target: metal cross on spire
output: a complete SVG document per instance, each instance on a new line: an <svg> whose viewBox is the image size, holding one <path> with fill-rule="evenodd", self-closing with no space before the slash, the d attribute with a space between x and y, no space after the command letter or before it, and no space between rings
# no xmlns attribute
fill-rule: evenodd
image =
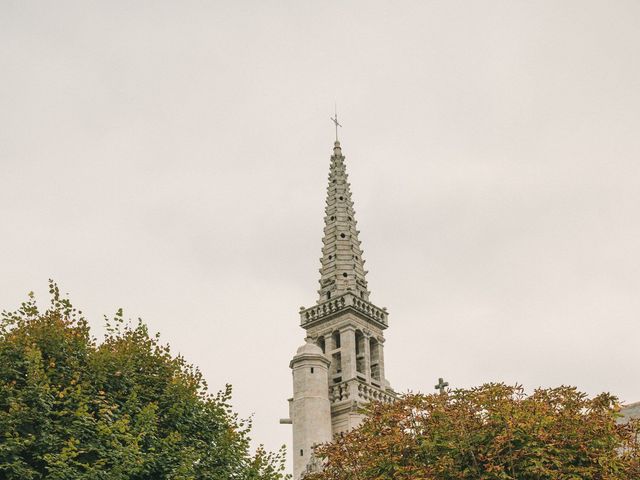
<svg viewBox="0 0 640 480"><path fill-rule="evenodd" d="M332 121L335 125L336 135L336 140L334 141L338 142L338 127L342 127L342 125L338 123L337 107L335 107L335 115L334 117L330 117Z"/></svg>
<svg viewBox="0 0 640 480"><path fill-rule="evenodd" d="M445 388L449 386L449 383L444 381L443 378L439 378L438 384L434 386L435 389L440 391L440 394L444 394L445 392Z"/></svg>

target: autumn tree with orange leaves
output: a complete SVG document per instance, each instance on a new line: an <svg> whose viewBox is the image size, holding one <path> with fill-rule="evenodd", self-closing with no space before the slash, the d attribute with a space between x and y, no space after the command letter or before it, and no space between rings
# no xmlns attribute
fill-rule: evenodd
<svg viewBox="0 0 640 480"><path fill-rule="evenodd" d="M570 387L538 390L527 396L522 387L499 384L488 384L478 388L453 390L441 395L407 394L392 404L373 403L366 409L367 416L361 426L316 449L316 454L324 461L324 471L307 476L304 480L472 480L621 480L640 479L640 451L637 443L639 427L636 422L620 424L618 399L606 393L592 398Z"/></svg>

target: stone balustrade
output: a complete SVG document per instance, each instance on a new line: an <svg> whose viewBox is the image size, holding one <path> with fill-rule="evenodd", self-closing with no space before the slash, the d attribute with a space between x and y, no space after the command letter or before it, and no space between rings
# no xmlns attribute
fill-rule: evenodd
<svg viewBox="0 0 640 480"><path fill-rule="evenodd" d="M305 326L348 308L351 308L362 313L379 324L385 329L388 325L388 314L386 310L377 307L369 302L359 298L351 293L347 293L333 299L328 300L315 306L300 310L301 325Z"/></svg>
<svg viewBox="0 0 640 480"><path fill-rule="evenodd" d="M347 400L352 400L365 403L373 401L388 403L394 402L396 398L395 394L389 392L355 379L353 379L329 386L329 399L332 404L341 402Z"/></svg>
<svg viewBox="0 0 640 480"><path fill-rule="evenodd" d="M329 399L332 404L346 400L348 400L350 396L349 386L346 384L349 382L341 382L341 383L333 385L329 387Z"/></svg>
<svg viewBox="0 0 640 480"><path fill-rule="evenodd" d="M395 396L388 393L376 387L363 383L359 383L357 389L358 387L358 395L360 399L366 402L376 401L386 403L391 403L395 400Z"/></svg>

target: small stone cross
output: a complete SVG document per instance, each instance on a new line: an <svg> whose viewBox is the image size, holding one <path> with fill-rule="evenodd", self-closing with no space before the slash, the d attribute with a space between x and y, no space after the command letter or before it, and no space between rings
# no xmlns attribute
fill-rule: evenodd
<svg viewBox="0 0 640 480"><path fill-rule="evenodd" d="M444 381L443 378L439 378L438 384L435 385L435 389L440 391L440 394L444 394L445 392L445 388L449 386L449 383Z"/></svg>

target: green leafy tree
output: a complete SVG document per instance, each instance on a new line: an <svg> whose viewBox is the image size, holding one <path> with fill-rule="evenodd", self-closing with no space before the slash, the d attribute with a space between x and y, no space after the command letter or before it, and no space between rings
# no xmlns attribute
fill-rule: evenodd
<svg viewBox="0 0 640 480"><path fill-rule="evenodd" d="M640 458L637 423L620 424L616 398L606 393L591 399L571 386L538 390L528 396L521 387L498 384L488 384L471 390L456 390L440 395L408 394L393 404L372 403L367 410L367 417L360 427L337 438L334 442L317 447L316 454L325 461L324 471L310 476L304 480L409 480L625 480L640 479Z"/></svg>
<svg viewBox="0 0 640 480"><path fill-rule="evenodd" d="M44 313L39 310L32 293L16 312L3 312L0 321L0 478L10 480L237 480L274 480L284 478L284 450L270 454L260 447L254 454L250 453L250 422L240 420L230 407L231 387L215 395L209 394L201 373L179 356L172 356L169 347L161 344L157 336L150 336L142 321L132 326L125 322L121 310L107 324L107 333L103 342L98 343L91 337L88 323L66 298L61 297L57 285L50 282L51 304Z"/></svg>

